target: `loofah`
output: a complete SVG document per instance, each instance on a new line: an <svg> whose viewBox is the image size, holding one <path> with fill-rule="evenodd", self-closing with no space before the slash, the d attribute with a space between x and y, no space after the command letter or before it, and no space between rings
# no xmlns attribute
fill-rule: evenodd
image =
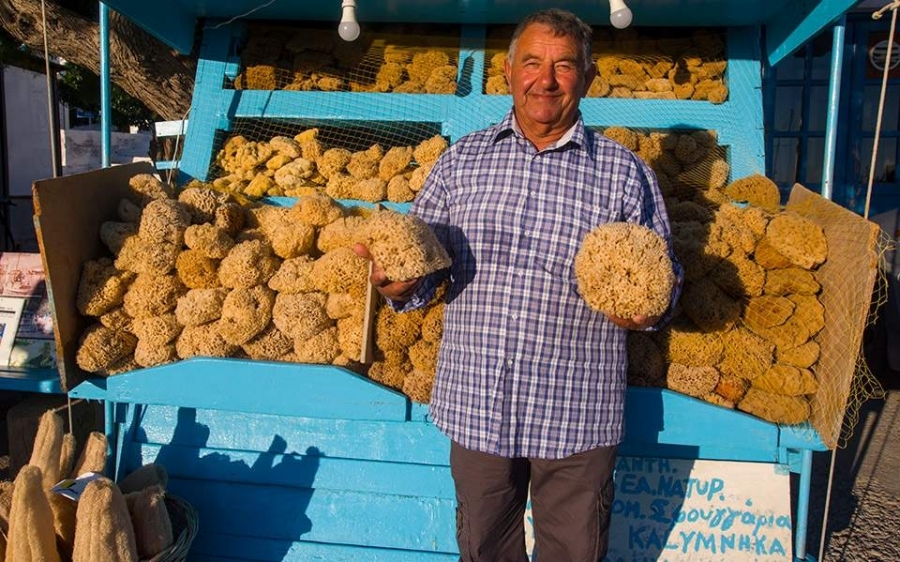
<svg viewBox="0 0 900 562"><path fill-rule="evenodd" d="M32 465L24 465L15 479L12 501L6 556L6 562L60 562L60 557L57 550L52 511L42 485L43 476L39 467Z"/></svg>
<svg viewBox="0 0 900 562"><path fill-rule="evenodd" d="M151 486L161 486L164 490L168 484L168 472L162 464L152 462L141 466L132 471L118 482L118 486L124 495L140 491Z"/></svg>
<svg viewBox="0 0 900 562"><path fill-rule="evenodd" d="M576 255L574 265L576 279L580 295L592 309L622 318L632 318L639 315L660 316L668 309L675 280L672 263L665 240L649 228L631 223L610 223L598 227L586 235Z"/></svg>
<svg viewBox="0 0 900 562"><path fill-rule="evenodd" d="M124 495L110 479L102 478L88 482L79 500L76 516L76 534L72 558L72 562L138 562L138 556L134 532Z"/></svg>
<svg viewBox="0 0 900 562"><path fill-rule="evenodd" d="M55 411L47 410L40 418L30 459L28 464L39 468L42 475L42 490L49 490L62 479L61 466L63 438L64 431L62 418Z"/></svg>
<svg viewBox="0 0 900 562"><path fill-rule="evenodd" d="M165 489L160 485L151 485L137 492L128 502L129 513L134 530L137 553L141 559L149 559L163 551L174 543L172 524L165 502Z"/></svg>
<svg viewBox="0 0 900 562"><path fill-rule="evenodd" d="M90 472L101 474L105 472L108 455L108 442L105 434L97 431L93 431L89 435L69 477L74 478Z"/></svg>

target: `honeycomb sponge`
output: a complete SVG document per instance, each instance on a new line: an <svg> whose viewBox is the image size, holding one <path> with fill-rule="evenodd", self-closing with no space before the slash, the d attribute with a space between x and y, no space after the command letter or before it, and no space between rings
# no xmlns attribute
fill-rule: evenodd
<svg viewBox="0 0 900 562"><path fill-rule="evenodd" d="M714 390L719 381L720 376L719 372L715 367L707 366L688 366L675 363L670 363L666 373L666 387L677 392L698 398L702 398Z"/></svg>
<svg viewBox="0 0 900 562"><path fill-rule="evenodd" d="M76 364L85 371L95 373L101 373L123 360L131 357L137 344L137 339L133 334L119 330L113 330L98 323L85 330L80 339L76 356Z"/></svg>
<svg viewBox="0 0 900 562"><path fill-rule="evenodd" d="M134 274L120 271L114 267L113 262L107 258L86 261L83 265L76 296L76 309L85 316L100 316L122 304L128 288L134 278Z"/></svg>
<svg viewBox="0 0 900 562"><path fill-rule="evenodd" d="M742 400L737 404L737 408L748 413L772 422L789 425L802 423L809 418L811 411L810 405L806 398L801 396L790 396L775 394L756 388L750 388Z"/></svg>
<svg viewBox="0 0 900 562"><path fill-rule="evenodd" d="M411 372L407 373L403 380L401 387L402 392L408 396L414 402L426 404L430 402L434 381L434 372L421 371L414 368Z"/></svg>
<svg viewBox="0 0 900 562"><path fill-rule="evenodd" d="M221 316L216 325L219 334L226 342L238 346L242 345L263 331L270 323L275 296L274 291L264 286L259 285L246 289L233 289L224 299Z"/></svg>
<svg viewBox="0 0 900 562"><path fill-rule="evenodd" d="M719 333L715 332L705 332L701 331L689 323L678 319L663 335L665 356L668 362L681 364L687 366L705 366L718 364L723 357L724 349L724 344Z"/></svg>
<svg viewBox="0 0 900 562"><path fill-rule="evenodd" d="M241 346L243 351L252 359L257 360L279 360L292 351L294 346L293 340L281 332L275 325L270 323L263 331Z"/></svg>
<svg viewBox="0 0 900 562"><path fill-rule="evenodd" d="M215 357L230 357L240 348L225 341L219 334L214 322L197 326L186 326L176 341L176 351L179 358L184 359L196 356Z"/></svg>
<svg viewBox="0 0 900 562"><path fill-rule="evenodd" d="M769 211L774 212L779 209L781 196L777 185L771 179L759 174L755 174L734 181L724 187L723 191L733 201L744 201Z"/></svg>
<svg viewBox="0 0 900 562"><path fill-rule="evenodd" d="M143 211L139 225L138 234L143 240L154 243L165 242L179 246L184 242L184 232L191 223L191 215L178 201L171 199L157 199L147 204Z"/></svg>
<svg viewBox="0 0 900 562"><path fill-rule="evenodd" d="M450 266L451 259L428 225L421 218L388 210L383 210L371 214L357 231L358 240L367 247L375 262L382 268L389 279L399 281L417 278Z"/></svg>
<svg viewBox="0 0 900 562"><path fill-rule="evenodd" d="M628 384L637 386L652 387L659 387L664 385L666 369L666 362L662 351L655 341L648 335L642 332L630 331L627 337L628 369Z"/></svg>
<svg viewBox="0 0 900 562"><path fill-rule="evenodd" d="M163 346L173 341L182 330L182 325L179 323L175 314L165 314L165 315L136 319L132 324L132 333L142 342L149 346L154 347Z"/></svg>
<svg viewBox="0 0 900 562"><path fill-rule="evenodd" d="M402 313L398 313L388 306L383 306L378 311L375 324L375 341L377 349L386 350L404 350L413 345L420 336L422 323L426 313L422 308Z"/></svg>
<svg viewBox="0 0 900 562"><path fill-rule="evenodd" d="M184 326L196 326L217 320L221 316L222 306L230 290L223 288L212 288L208 289L191 289L177 300L175 314L177 321Z"/></svg>
<svg viewBox="0 0 900 562"><path fill-rule="evenodd" d="M675 280L672 263L665 240L649 228L631 223L609 223L596 228L585 237L575 257L575 274L580 294L592 309L623 318L631 318L638 315L659 316L665 312L669 305Z"/></svg>
<svg viewBox="0 0 900 562"><path fill-rule="evenodd" d="M174 310L177 303L177 299L188 290L175 275L161 275L139 274L130 286L123 299L124 309L134 319L163 315Z"/></svg>
<svg viewBox="0 0 900 562"><path fill-rule="evenodd" d="M326 296L321 293L312 293L290 294L278 293L276 297L272 311L272 319L276 327L287 336L295 340L310 338L333 324L333 320L329 318L325 310Z"/></svg>
<svg viewBox="0 0 900 562"><path fill-rule="evenodd" d="M365 222L365 218L360 216L350 216L340 218L325 225L319 231L316 243L318 250L325 253L340 247L351 247L356 239L356 233L362 226Z"/></svg>
<svg viewBox="0 0 900 562"><path fill-rule="evenodd" d="M196 250L187 249L178 254L175 263L175 267L178 277L186 287L191 289L214 288L220 286L218 272L219 260L213 259Z"/></svg>
<svg viewBox="0 0 900 562"><path fill-rule="evenodd" d="M223 287L236 288L247 288L257 285L265 285L280 267L281 261L273 252L270 246L259 240L248 240L235 245L222 260L219 265L219 279Z"/></svg>
<svg viewBox="0 0 900 562"><path fill-rule="evenodd" d="M313 263L311 277L317 289L326 293L349 293L361 297L365 294L368 283L368 261L358 256L350 247L341 247L327 253L319 258Z"/></svg>
<svg viewBox="0 0 900 562"><path fill-rule="evenodd" d="M312 275L314 261L309 255L305 255L284 260L277 271L268 281L268 287L280 293L291 294L314 292L316 290Z"/></svg>
<svg viewBox="0 0 900 562"><path fill-rule="evenodd" d="M791 396L797 396L813 394L818 390L818 382L812 372L808 369L788 365L776 364L771 367L761 376L756 378L751 385L755 388L775 394Z"/></svg>
<svg viewBox="0 0 900 562"><path fill-rule="evenodd" d="M338 329L335 325L323 330L309 338L299 338L295 339L293 348L296 361L306 363L331 364L341 353L341 348L338 339Z"/></svg>
<svg viewBox="0 0 900 562"><path fill-rule="evenodd" d="M795 212L785 211L774 217L767 226L766 237L775 249L793 264L806 269L813 269L825 261L827 254L827 241L822 227L810 220Z"/></svg>
<svg viewBox="0 0 900 562"><path fill-rule="evenodd" d="M185 244L189 249L193 250L210 259L220 259L225 257L234 245L234 241L225 229L219 227L213 224L205 223L189 226L185 231Z"/></svg>

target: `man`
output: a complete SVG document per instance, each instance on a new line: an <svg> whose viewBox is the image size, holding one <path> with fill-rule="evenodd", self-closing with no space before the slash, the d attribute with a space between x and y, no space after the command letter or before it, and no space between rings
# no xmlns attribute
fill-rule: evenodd
<svg viewBox="0 0 900 562"><path fill-rule="evenodd" d="M622 437L627 363L626 330L653 328L659 317L609 318L590 309L578 295L572 263L584 236L600 224L622 220L644 224L668 239L671 232L653 172L634 153L584 127L578 107L597 71L591 59L591 29L570 12L554 9L529 15L514 31L505 68L514 107L499 124L458 139L439 159L410 210L428 223L451 255L443 334L431 406L434 423L451 438L450 462L457 493L457 537L463 562L526 562L523 516L530 485L537 557L543 562L593 562L602 560L607 552L615 456ZM387 279L376 264L371 280L399 311L427 304L441 276L398 281ZM369 258L364 246L356 252Z"/></svg>

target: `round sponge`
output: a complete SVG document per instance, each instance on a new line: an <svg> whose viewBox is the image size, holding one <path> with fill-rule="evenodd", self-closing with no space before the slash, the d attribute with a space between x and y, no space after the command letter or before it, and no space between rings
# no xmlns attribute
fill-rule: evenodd
<svg viewBox="0 0 900 562"><path fill-rule="evenodd" d="M617 222L601 225L586 235L575 258L574 267L578 289L582 297L591 308L604 313L623 318L631 318L638 315L659 316L665 312L669 304L675 279L672 263L665 240L651 229L634 223Z"/></svg>

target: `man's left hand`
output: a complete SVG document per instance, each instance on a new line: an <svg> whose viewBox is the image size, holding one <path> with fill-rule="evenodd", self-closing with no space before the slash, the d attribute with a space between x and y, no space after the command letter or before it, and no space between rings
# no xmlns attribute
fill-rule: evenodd
<svg viewBox="0 0 900 562"><path fill-rule="evenodd" d="M656 324L662 316L655 316L637 315L631 318L621 318L607 313L607 316L611 322L624 329L631 330L642 330L650 327Z"/></svg>

